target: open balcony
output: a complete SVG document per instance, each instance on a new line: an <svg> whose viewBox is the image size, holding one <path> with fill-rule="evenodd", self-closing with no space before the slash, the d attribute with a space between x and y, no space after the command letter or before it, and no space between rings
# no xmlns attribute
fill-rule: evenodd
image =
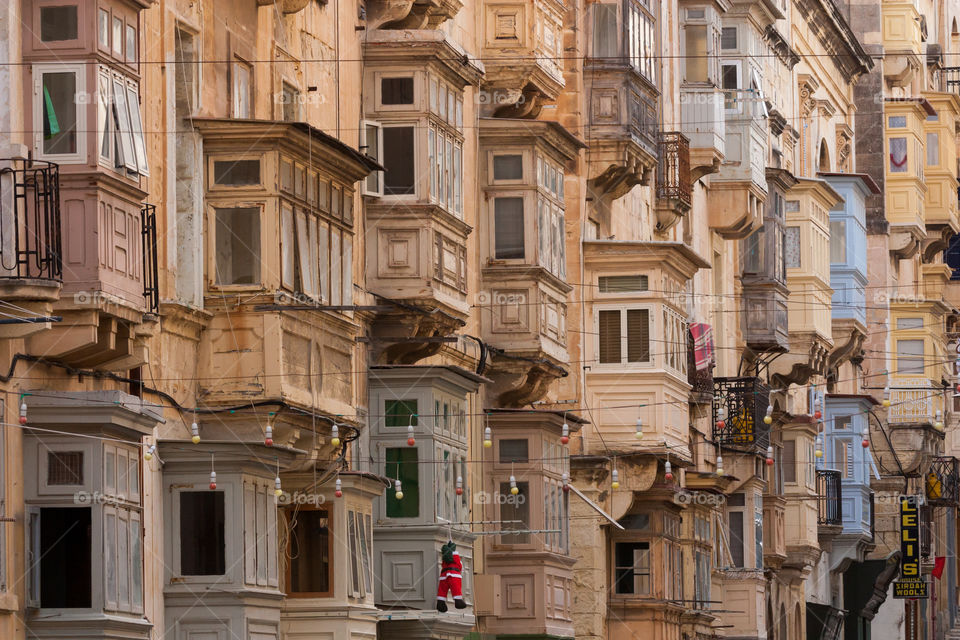
<svg viewBox="0 0 960 640"><path fill-rule="evenodd" d="M721 447L753 453L765 452L769 443L769 428L763 421L769 401L769 390L758 377L718 377L714 379L713 424L713 440Z"/></svg>
<svg viewBox="0 0 960 640"><path fill-rule="evenodd" d="M661 132L658 138L658 161L656 175L656 201L655 210L657 218L656 229L661 232L670 229L690 210L692 201L692 190L689 141L681 132Z"/></svg>
<svg viewBox="0 0 960 640"><path fill-rule="evenodd" d="M59 170L56 164L19 158L0 160L0 282L0 299L14 306L5 309L4 320L0 321L0 338L23 337L50 327L53 304L60 296L62 267Z"/></svg>
<svg viewBox="0 0 960 640"><path fill-rule="evenodd" d="M818 526L823 527L837 527L842 526L843 522L841 472L836 470L830 470L818 469L816 473L817 484Z"/></svg>
<svg viewBox="0 0 960 640"><path fill-rule="evenodd" d="M925 477L925 493L927 501L930 505L956 507L960 501L960 460L952 456L938 456L933 458L930 468Z"/></svg>

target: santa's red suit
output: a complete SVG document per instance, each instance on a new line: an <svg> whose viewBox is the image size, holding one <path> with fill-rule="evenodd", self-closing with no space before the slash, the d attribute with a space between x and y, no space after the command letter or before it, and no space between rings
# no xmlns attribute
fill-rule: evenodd
<svg viewBox="0 0 960 640"><path fill-rule="evenodd" d="M442 560L437 599L437 610L441 612L447 612L447 607L446 600L448 591L452 592L454 597L455 607L459 609L466 608L466 604L463 599L462 592L462 563L458 552L454 550L451 554L443 554L448 556Z"/></svg>

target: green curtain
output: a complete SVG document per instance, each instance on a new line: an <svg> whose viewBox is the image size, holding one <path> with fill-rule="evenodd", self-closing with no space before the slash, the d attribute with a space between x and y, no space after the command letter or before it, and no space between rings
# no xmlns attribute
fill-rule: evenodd
<svg viewBox="0 0 960 640"><path fill-rule="evenodd" d="M59 124L53 105L48 88L44 85L43 89L44 97L44 135L45 139L50 139L61 132Z"/></svg>

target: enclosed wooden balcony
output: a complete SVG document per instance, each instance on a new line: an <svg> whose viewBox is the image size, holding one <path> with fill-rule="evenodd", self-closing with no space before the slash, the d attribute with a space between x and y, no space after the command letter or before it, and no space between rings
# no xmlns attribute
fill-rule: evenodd
<svg viewBox="0 0 960 640"><path fill-rule="evenodd" d="M936 111L925 98L909 98L905 99L886 99L884 131L887 153L885 172L885 205L886 217L890 225L890 249L893 256L900 259L912 257L919 251L927 235L925 209L928 191L925 181L925 167L926 163L924 127L928 116L936 116Z"/></svg>
<svg viewBox="0 0 960 640"><path fill-rule="evenodd" d="M5 300L4 319L0 325L0 338L24 337L50 327L54 302L59 299L62 276L62 263L59 170L54 163L17 158L0 160L0 280L0 300Z"/></svg>
<svg viewBox="0 0 960 640"><path fill-rule="evenodd" d="M656 201L655 210L657 218L657 230L662 232L671 228L690 210L692 201L692 191L689 140L680 132L661 132L658 137L658 161L656 175Z"/></svg>
<svg viewBox="0 0 960 640"><path fill-rule="evenodd" d="M933 262L947 246L950 237L960 231L960 212L958 208L958 182L956 174L957 164L957 151L954 142L957 128L960 123L960 97L955 93L940 93L926 92L924 96L936 111L936 117L929 117L924 121L925 151L924 181L927 188L924 211L927 236L922 248L924 262Z"/></svg>
<svg viewBox="0 0 960 640"><path fill-rule="evenodd" d="M909 87L912 80L924 67L922 54L926 33L922 32L921 17L915 0L883 0L881 8L882 14L882 43L885 52L884 79L890 85L896 87Z"/></svg>

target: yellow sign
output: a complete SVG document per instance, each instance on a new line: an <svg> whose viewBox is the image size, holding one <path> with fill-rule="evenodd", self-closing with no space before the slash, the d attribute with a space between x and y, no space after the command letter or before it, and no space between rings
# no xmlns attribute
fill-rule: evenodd
<svg viewBox="0 0 960 640"><path fill-rule="evenodd" d="M921 575L920 570L919 510L917 496L901 496L900 501L901 556L901 580L906 581L919 579ZM902 596L906 597L919 597L917 596Z"/></svg>
<svg viewBox="0 0 960 640"><path fill-rule="evenodd" d="M893 597L898 599L919 598L928 598L927 582L922 580L902 580L893 582Z"/></svg>

